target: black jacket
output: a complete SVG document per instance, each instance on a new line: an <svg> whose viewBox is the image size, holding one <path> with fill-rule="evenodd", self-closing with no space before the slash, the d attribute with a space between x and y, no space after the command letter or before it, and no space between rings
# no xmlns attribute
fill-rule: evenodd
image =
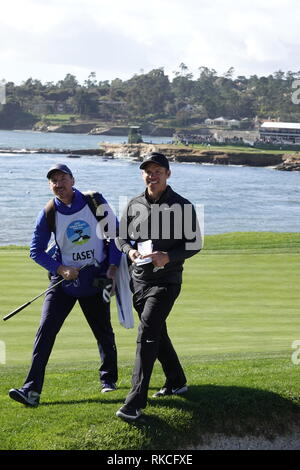
<svg viewBox="0 0 300 470"><path fill-rule="evenodd" d="M152 263L139 266L132 264L132 276L134 280L152 285L159 283L181 283L184 260L198 253L201 248L201 233L195 209L191 202L174 192L168 185L158 201L151 202L146 191L130 201L121 220L119 235L115 241L118 248L126 254L132 249L137 249L137 243L151 239L153 243L153 251L163 251L168 253L170 260L163 269L155 270Z"/></svg>

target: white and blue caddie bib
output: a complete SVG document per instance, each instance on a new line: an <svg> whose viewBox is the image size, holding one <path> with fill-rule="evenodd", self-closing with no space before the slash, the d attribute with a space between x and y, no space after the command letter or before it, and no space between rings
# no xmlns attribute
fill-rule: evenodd
<svg viewBox="0 0 300 470"><path fill-rule="evenodd" d="M56 219L56 242L59 247L62 259L62 264L68 266L80 267L95 260L100 263L105 259L104 246L103 239L99 238L99 226L97 230L98 222L87 204L81 210L73 214L66 215L56 211L55 215Z"/></svg>

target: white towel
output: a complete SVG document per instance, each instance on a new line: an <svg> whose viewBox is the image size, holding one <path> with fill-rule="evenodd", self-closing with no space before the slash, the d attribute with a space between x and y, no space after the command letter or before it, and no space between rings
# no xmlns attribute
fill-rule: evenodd
<svg viewBox="0 0 300 470"><path fill-rule="evenodd" d="M116 299L119 321L121 325L128 329L134 327L134 321L132 305L132 293L130 289L130 276L128 268L127 259L127 255L122 253L120 264L116 274L116 283L115 287Z"/></svg>

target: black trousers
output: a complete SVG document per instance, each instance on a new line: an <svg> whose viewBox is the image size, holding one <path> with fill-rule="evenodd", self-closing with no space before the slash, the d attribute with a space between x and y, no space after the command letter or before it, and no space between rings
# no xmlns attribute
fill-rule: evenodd
<svg viewBox="0 0 300 470"><path fill-rule="evenodd" d="M167 331L166 320L172 308L174 303L180 292L181 286L177 284L154 286L146 286L137 282L133 282L133 303L135 308L138 313L140 320L138 331L136 357L132 380L132 388L125 401L126 404L138 409L146 407L149 384L155 360L158 359L161 363L166 379L164 386L171 387L177 387L186 384L186 378L178 358Z"/></svg>
<svg viewBox="0 0 300 470"><path fill-rule="evenodd" d="M44 300L40 325L35 338L31 366L27 377L22 388L24 390L33 390L41 394L43 385L46 366L54 344L56 337L68 315L76 303L77 299L65 293L60 285L47 292ZM117 353L113 331L110 318L110 304L103 301L102 294L98 294L88 297L82 297L78 299L80 306L93 333L97 341L101 360L100 371L100 380L103 382L115 383L118 379L117 366ZM77 348L76 342L73 348ZM52 283L57 282L56 278Z"/></svg>

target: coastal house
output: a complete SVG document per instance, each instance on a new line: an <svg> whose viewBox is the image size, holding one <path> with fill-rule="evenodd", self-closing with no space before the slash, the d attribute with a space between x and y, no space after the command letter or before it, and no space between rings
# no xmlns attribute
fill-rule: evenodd
<svg viewBox="0 0 300 470"><path fill-rule="evenodd" d="M232 119L228 121L228 123L229 127L233 128L234 127L240 127L240 121L235 119Z"/></svg>
<svg viewBox="0 0 300 470"><path fill-rule="evenodd" d="M266 121L261 124L259 131L260 140L264 142L277 143L289 143L300 144L300 123L282 122L272 122Z"/></svg>
<svg viewBox="0 0 300 470"><path fill-rule="evenodd" d="M217 126L219 126L231 128L236 127L240 127L240 121L239 121L235 119L226 119L222 116L214 119L206 119L205 122L206 125Z"/></svg>

